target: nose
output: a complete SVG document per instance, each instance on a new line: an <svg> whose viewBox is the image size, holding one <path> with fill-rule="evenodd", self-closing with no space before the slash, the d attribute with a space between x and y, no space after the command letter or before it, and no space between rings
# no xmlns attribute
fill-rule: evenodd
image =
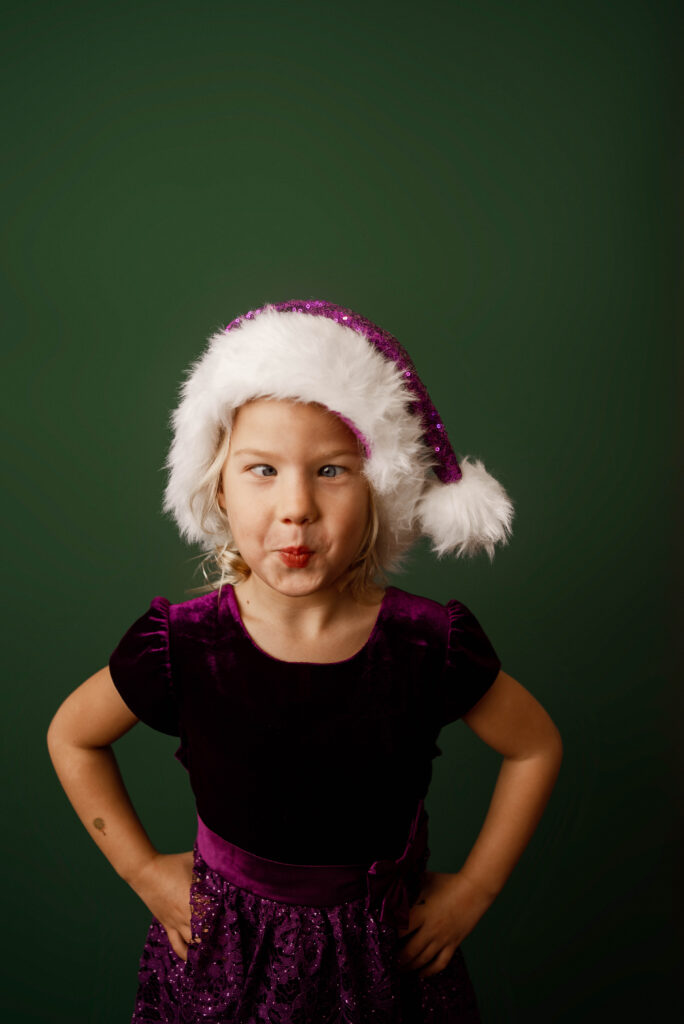
<svg viewBox="0 0 684 1024"><path fill-rule="evenodd" d="M280 520L285 523L301 523L310 522L318 518L318 510L313 485L304 474L281 475L280 496Z"/></svg>

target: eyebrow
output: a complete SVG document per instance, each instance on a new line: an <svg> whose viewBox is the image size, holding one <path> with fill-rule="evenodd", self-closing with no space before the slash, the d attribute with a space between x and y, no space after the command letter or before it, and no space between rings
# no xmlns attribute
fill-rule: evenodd
<svg viewBox="0 0 684 1024"><path fill-rule="evenodd" d="M344 448L329 452L325 452L313 457L317 460L331 459L343 455L350 455L357 456L361 453L348 448ZM263 458L271 458L278 457L271 453L260 450L248 448L243 448L234 452L233 455L236 456L247 454Z"/></svg>

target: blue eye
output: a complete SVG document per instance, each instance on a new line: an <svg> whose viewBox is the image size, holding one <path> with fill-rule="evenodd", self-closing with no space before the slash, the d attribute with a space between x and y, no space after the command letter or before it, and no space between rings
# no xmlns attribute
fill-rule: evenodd
<svg viewBox="0 0 684 1024"><path fill-rule="evenodd" d="M340 470L342 472L346 471L344 467L332 465L322 467L321 472L326 469ZM330 478L335 478L328 474L324 474ZM334 476L338 476L337 472Z"/></svg>
<svg viewBox="0 0 684 1024"><path fill-rule="evenodd" d="M262 469L273 470L275 474L275 470L271 466L264 464L254 466L249 468L252 473L256 470ZM263 476L264 474L257 473L256 476ZM269 475L271 474L266 474Z"/></svg>

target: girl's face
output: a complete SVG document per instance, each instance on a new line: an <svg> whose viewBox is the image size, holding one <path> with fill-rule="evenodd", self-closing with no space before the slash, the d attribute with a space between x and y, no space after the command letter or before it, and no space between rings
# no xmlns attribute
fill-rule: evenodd
<svg viewBox="0 0 684 1024"><path fill-rule="evenodd" d="M370 511L368 483L362 472L363 459L356 436L340 419L321 405L262 398L241 405L234 418L228 455L220 475L219 502L227 513L236 548L253 573L274 590L289 596L302 596L331 586L350 565L362 542ZM305 548L310 554L294 554L283 551L289 548Z"/></svg>

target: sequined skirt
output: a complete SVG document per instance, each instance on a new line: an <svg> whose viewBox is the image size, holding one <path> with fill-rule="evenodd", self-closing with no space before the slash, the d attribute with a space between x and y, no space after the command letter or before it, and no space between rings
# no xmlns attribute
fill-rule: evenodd
<svg viewBox="0 0 684 1024"><path fill-rule="evenodd" d="M395 860L381 860L369 865L292 865L255 856L214 834L199 817L190 895L192 939L185 962L175 953L160 922L153 917L141 957L132 1024L258 1024L480 1024L476 1000L460 946L442 972L420 979L417 972L399 968L398 957L403 941L396 930L407 926L409 908L419 893L427 865L427 814L420 800L403 854Z"/></svg>

